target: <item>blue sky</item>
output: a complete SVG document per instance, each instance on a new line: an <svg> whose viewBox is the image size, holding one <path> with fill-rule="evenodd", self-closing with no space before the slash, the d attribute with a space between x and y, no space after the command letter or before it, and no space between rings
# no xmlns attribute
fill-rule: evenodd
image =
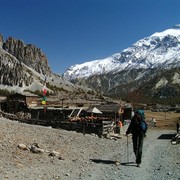
<svg viewBox="0 0 180 180"><path fill-rule="evenodd" d="M27 44L33 44L42 50L46 54L50 66L53 72L61 74L71 65L78 64L88 61L105 58L115 53L119 52L133 44L138 40L154 33L162 31L180 23L180 0L14 0L10 1L0 0L0 32L6 41L7 37L12 36L16 39L20 39Z"/></svg>

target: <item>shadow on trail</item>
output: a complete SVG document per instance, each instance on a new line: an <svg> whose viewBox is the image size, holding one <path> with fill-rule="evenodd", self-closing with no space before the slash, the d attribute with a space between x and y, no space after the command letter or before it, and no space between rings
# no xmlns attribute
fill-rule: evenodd
<svg viewBox="0 0 180 180"><path fill-rule="evenodd" d="M120 162L118 161L109 160L95 159L89 159L93 162L96 163L109 164L116 164L116 165Z"/></svg>
<svg viewBox="0 0 180 180"><path fill-rule="evenodd" d="M170 140L176 135L174 134L162 134L156 139L163 139L161 140L166 139Z"/></svg>
<svg viewBox="0 0 180 180"><path fill-rule="evenodd" d="M120 163L121 165L126 166L137 166L135 162L123 162L125 163Z"/></svg>
<svg viewBox="0 0 180 180"><path fill-rule="evenodd" d="M96 163L109 164L121 165L126 166L136 166L136 163L134 162L125 162L121 163L118 161L109 160L95 159L89 159L93 162Z"/></svg>

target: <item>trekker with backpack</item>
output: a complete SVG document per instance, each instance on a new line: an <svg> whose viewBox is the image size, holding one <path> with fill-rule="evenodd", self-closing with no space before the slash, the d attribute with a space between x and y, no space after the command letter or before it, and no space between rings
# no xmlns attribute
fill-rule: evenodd
<svg viewBox="0 0 180 180"><path fill-rule="evenodd" d="M132 136L133 146L134 153L136 157L137 168L138 167L140 167L142 156L142 150L144 137L146 136L147 126L146 121L145 123L145 118L144 111L142 110L137 110L135 113L127 130L126 133L127 137L131 132Z"/></svg>

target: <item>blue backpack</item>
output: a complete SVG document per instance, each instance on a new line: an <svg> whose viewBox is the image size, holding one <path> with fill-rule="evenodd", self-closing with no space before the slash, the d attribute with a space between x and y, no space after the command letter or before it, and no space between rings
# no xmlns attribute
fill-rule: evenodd
<svg viewBox="0 0 180 180"><path fill-rule="evenodd" d="M142 120L140 125L141 129L144 134L146 133L148 128L147 125L146 121L144 120Z"/></svg>

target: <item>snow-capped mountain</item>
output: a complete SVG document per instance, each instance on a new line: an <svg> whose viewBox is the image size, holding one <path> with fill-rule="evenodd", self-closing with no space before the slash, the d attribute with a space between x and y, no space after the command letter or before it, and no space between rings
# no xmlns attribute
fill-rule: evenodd
<svg viewBox="0 0 180 180"><path fill-rule="evenodd" d="M137 95L137 91L141 92L141 96L146 94L146 98L153 97L162 99L173 96L174 97L180 97L180 24L173 27L162 32L157 32L148 37L146 37L138 41L131 46L124 50L111 56L104 59L97 60L86 62L82 64L75 65L70 67L64 74L65 77L75 83L90 87L99 91L107 95L124 97L135 96L134 93Z"/></svg>
<svg viewBox="0 0 180 180"><path fill-rule="evenodd" d="M87 78L94 75L98 75L105 74L111 72L111 73L134 69L140 69L140 68L144 69L161 67L168 68L169 65L174 66L180 66L180 25L177 25L172 28L166 30L162 32L156 33L150 36L145 38L138 41L130 47L122 51L104 59L96 60L75 65L70 67L64 74L65 77L70 80L80 78Z"/></svg>

